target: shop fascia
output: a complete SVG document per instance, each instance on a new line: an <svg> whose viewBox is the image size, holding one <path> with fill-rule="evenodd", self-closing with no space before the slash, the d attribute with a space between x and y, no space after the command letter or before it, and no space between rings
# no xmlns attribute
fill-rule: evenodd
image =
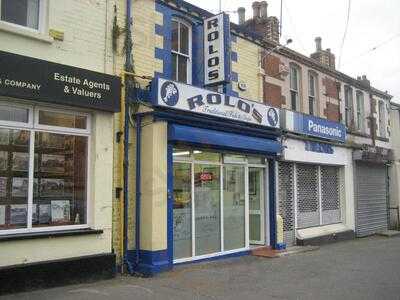
<svg viewBox="0 0 400 300"><path fill-rule="evenodd" d="M153 105L168 108L205 115L228 119L241 122L253 124L265 127L280 129L280 118L279 109L265 105L261 103L241 98L231 96L192 86L161 78L154 78L152 88L153 93L152 97Z"/></svg>

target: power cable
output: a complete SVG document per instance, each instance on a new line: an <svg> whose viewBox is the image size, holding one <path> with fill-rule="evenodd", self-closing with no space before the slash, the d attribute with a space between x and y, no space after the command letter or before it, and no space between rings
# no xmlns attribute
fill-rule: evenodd
<svg viewBox="0 0 400 300"><path fill-rule="evenodd" d="M344 44L348 29L349 21L350 17L351 5L351 0L348 0L348 4L347 15L345 29L342 40L340 49L340 53L338 63L338 69L340 69L341 65L341 61Z"/></svg>
<svg viewBox="0 0 400 300"><path fill-rule="evenodd" d="M303 51L303 53L307 53L306 48L305 48L303 43L302 42L300 36L297 32L296 30L296 26L294 24L293 19L291 15L287 5L286 6L286 2L283 2L283 5L287 13L288 18L289 16L289 21L293 30L295 37L296 35L295 40L299 42L299 44Z"/></svg>

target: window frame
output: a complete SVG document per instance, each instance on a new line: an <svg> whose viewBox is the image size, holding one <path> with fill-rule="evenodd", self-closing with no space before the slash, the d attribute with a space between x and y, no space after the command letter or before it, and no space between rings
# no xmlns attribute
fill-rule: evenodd
<svg viewBox="0 0 400 300"><path fill-rule="evenodd" d="M176 22L178 23L178 33L177 37L178 41L178 51L172 49L172 45L171 48L171 69L173 68L172 63L172 57L174 54L178 57L177 58L181 57L185 57L187 60L187 66L186 70L187 74L187 81L182 83L191 84L192 82L192 62L193 64L192 55L192 26L188 22L183 20L179 18L172 18L171 23ZM180 52L180 39L181 31L180 29L182 24L187 27L188 31L188 54L187 54ZM178 63L179 59L178 58L176 61L176 77L171 79L178 82L178 77L179 79L178 70ZM171 35L171 46L172 44L172 33ZM172 77L172 72L171 75Z"/></svg>
<svg viewBox="0 0 400 300"><path fill-rule="evenodd" d="M18 31L19 30L26 31L31 33L35 33L44 34L46 31L47 26L48 10L48 0L37 0L39 1L38 22L38 27L37 29L6 21L1 18L1 13L2 1L4 0L0 0L0 28L1 30L3 26L6 29Z"/></svg>
<svg viewBox="0 0 400 300"><path fill-rule="evenodd" d="M295 64L291 63L289 65L290 72L289 70L290 81L289 86L290 84L290 98L291 110L296 111L301 111L300 102L300 88L301 84L300 71L300 67ZM296 73L296 84L297 86L295 90L292 85L293 80L292 79L293 69ZM295 96L295 103L296 107L293 107L293 100L292 98L294 94Z"/></svg>
<svg viewBox="0 0 400 300"><path fill-rule="evenodd" d="M354 105L353 92L353 88L347 85L344 88L344 95L345 115L345 125L348 129L349 128L353 125L354 121L353 110L354 112ZM350 96L350 97L347 96L351 95Z"/></svg>
<svg viewBox="0 0 400 300"><path fill-rule="evenodd" d="M311 71L309 71L308 74L308 98L309 114L315 116L319 116L317 103L318 87L318 76L315 72ZM313 81L313 95L311 95L311 78ZM310 106L310 102L312 101L312 106ZM312 111L311 109L312 107Z"/></svg>
<svg viewBox="0 0 400 300"><path fill-rule="evenodd" d="M377 101L378 105L378 116L379 132L379 136L382 138L386 138L387 136L387 122L386 109L386 105L385 101L381 100L379 100ZM382 111L381 109L382 107Z"/></svg>
<svg viewBox="0 0 400 300"><path fill-rule="evenodd" d="M31 123L30 126L21 126L21 123L11 122L8 126L3 124L8 121L0 121L0 127L8 129L18 129L30 131L29 150L28 148L29 157L28 182L27 211L27 222L25 228L11 229L6 229L0 230L0 236L5 236L13 234L62 231L63 230L70 230L87 229L91 227L93 220L93 205L91 197L91 182L90 178L91 166L91 149L92 137L91 126L92 118L91 114L84 112L67 109L57 108L39 105L10 104L6 101L0 99L0 104L4 104L20 108L27 108L30 112L29 114ZM87 138L87 147L86 151L87 159L86 182L86 202L85 206L86 212L86 218L84 224L37 227L32 227L33 188L34 176L35 132L43 132L76 136L82 136ZM87 130L44 125L38 124L38 116L40 110L83 116L87 117Z"/></svg>
<svg viewBox="0 0 400 300"><path fill-rule="evenodd" d="M364 94L362 91L358 90L356 92L356 108L357 114L356 112L357 118L357 130L363 133L365 130L365 124L364 126L365 121Z"/></svg>

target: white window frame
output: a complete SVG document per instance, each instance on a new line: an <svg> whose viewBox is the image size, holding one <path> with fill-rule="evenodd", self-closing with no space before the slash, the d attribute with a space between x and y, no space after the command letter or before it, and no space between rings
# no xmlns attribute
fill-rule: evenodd
<svg viewBox="0 0 400 300"><path fill-rule="evenodd" d="M185 54L175 50L174 51L171 47L171 61L172 59L172 54L174 54L178 56L176 57L182 56L187 58L187 80L186 84L191 84L192 82L192 61L193 63L192 56L192 26L187 22L181 19L175 18L173 18L171 22L177 22L178 24L178 33L177 37L178 41L178 49L180 49L180 28L181 24L182 24L188 28L188 54ZM178 82L178 60L177 58L176 65L176 73L177 77L172 79ZM172 45L172 40L171 43ZM171 67L172 69L172 64Z"/></svg>
<svg viewBox="0 0 400 300"><path fill-rule="evenodd" d="M29 109L30 113L29 114L30 126L24 123L0 121L0 128L28 130L30 131L29 161L29 167L28 176L29 180L28 187L27 210L27 223L26 228L8 229L0 230L0 236L4 236L12 234L16 234L42 232L52 232L66 230L74 230L90 228L93 221L92 208L90 179L91 159L91 114L83 112L37 105L27 105L10 103L6 101L0 101L0 104L21 108ZM35 133L38 132L47 132L52 133L87 137L87 159L86 182L86 223L84 224L41 227L36 228L32 227L33 186L34 170L34 157ZM63 127L43 125L38 124L38 117L40 109L51 112L57 112L65 114L71 114L77 116L83 116L87 117L87 129L79 129ZM3 123L9 123L8 126Z"/></svg>
<svg viewBox="0 0 400 300"><path fill-rule="evenodd" d="M364 94L362 91L358 90L356 92L356 102L357 108L356 106L357 112L357 130L363 133L365 131L365 127L364 123L365 123L364 103Z"/></svg>
<svg viewBox="0 0 400 300"><path fill-rule="evenodd" d="M316 116L320 115L319 114L317 110L317 93L318 87L317 89L318 79L317 74L311 71L309 71L308 74L308 100L309 112L311 116L310 109L310 101L311 97L313 101L313 105L312 107L313 113L312 115ZM313 80L314 86L313 91L312 89L313 95L309 92L311 92L311 80Z"/></svg>
<svg viewBox="0 0 400 300"><path fill-rule="evenodd" d="M48 27L48 16L49 0L39 0L39 8L38 25L37 29L9 22L1 19L1 10L2 0L0 0L0 30L11 32L18 34L27 35L27 36L41 39L36 35L46 35ZM43 39L50 42L52 40L49 38L45 38Z"/></svg>
<svg viewBox="0 0 400 300"><path fill-rule="evenodd" d="M353 89L352 87L346 85L344 89L344 94L345 102L344 100L345 108L345 124L347 128L350 128L352 124L354 121L353 112L354 108Z"/></svg>
<svg viewBox="0 0 400 300"><path fill-rule="evenodd" d="M383 138L386 138L387 136L387 131L386 133L387 127L387 122L386 109L386 105L385 101L379 100L377 101L378 107L378 114L379 132L379 136ZM382 106L382 111L381 109Z"/></svg>
<svg viewBox="0 0 400 300"><path fill-rule="evenodd" d="M290 85L290 100L291 110L296 111L301 111L300 104L300 84L301 86L300 71L301 70L297 65L293 64L290 64L289 67L290 73L289 71ZM292 83L292 70L294 70L297 74L296 82L297 86L297 89L293 88ZM292 99L292 92L296 93L296 107L294 108L292 104L293 104Z"/></svg>

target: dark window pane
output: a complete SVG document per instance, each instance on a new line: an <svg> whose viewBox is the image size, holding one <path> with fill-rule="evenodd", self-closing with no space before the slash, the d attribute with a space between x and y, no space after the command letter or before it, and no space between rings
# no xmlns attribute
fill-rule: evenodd
<svg viewBox="0 0 400 300"><path fill-rule="evenodd" d="M1 0L1 19L5 21L23 26L26 26L31 28L38 29L39 13L39 0Z"/></svg>
<svg viewBox="0 0 400 300"><path fill-rule="evenodd" d="M295 91L291 91L291 109L293 110L297 110L297 93Z"/></svg>
<svg viewBox="0 0 400 300"><path fill-rule="evenodd" d="M179 56L178 59L178 81L181 82L187 83L187 58L183 56Z"/></svg>
<svg viewBox="0 0 400 300"><path fill-rule="evenodd" d="M172 54L172 80L177 80L177 56L176 54Z"/></svg>
<svg viewBox="0 0 400 300"><path fill-rule="evenodd" d="M178 42L178 30L179 26L178 22L174 21L172 21L172 25L171 42L171 46L172 50L177 51L179 51Z"/></svg>
<svg viewBox="0 0 400 300"><path fill-rule="evenodd" d="M40 111L39 114L39 124L44 125L64 127L82 129L86 129L87 124L87 117L85 116L79 116L71 114L67 114L56 112L44 111Z"/></svg>
<svg viewBox="0 0 400 300"><path fill-rule="evenodd" d="M189 31L188 27L183 24L181 24L180 27L180 53L186 54L189 55Z"/></svg>
<svg viewBox="0 0 400 300"><path fill-rule="evenodd" d="M34 227L53 226L81 224L86 224L87 216L86 206L87 198L87 156L88 138L86 137L57 134L42 132L36 132L35 137L35 153L38 153L38 157L35 161L35 169L33 199L33 211L37 214L32 223Z"/></svg>
<svg viewBox="0 0 400 300"><path fill-rule="evenodd" d="M310 115L314 115L314 99L313 97L309 97L309 113Z"/></svg>

